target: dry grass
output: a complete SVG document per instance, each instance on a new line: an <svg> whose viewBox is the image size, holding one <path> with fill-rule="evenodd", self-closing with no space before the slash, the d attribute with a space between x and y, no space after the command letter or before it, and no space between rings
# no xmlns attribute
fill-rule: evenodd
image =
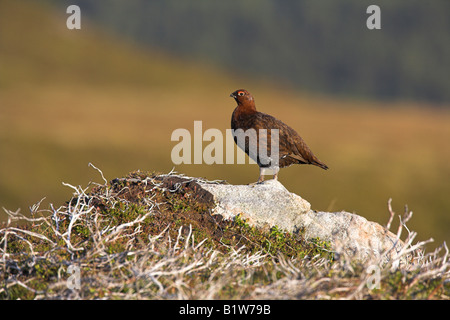
<svg viewBox="0 0 450 320"><path fill-rule="evenodd" d="M414 243L415 233L408 230L406 223L412 214L406 212L397 231L398 237L406 230L407 236L403 250L389 262L380 260L356 261L347 256L331 261L328 255L319 254L300 257L283 253L273 254L263 249L249 251L245 246L233 244L217 246L212 244L209 238L200 238L199 230L191 224L177 226L170 224L156 232L150 232L149 225L163 218L165 203L160 202L159 192L176 193L163 188L156 175L150 175L141 181L146 183L146 197L136 196L140 205L119 195L130 190L126 183L122 189L107 185L102 173L103 184L93 184L93 193L79 186L65 185L73 190L73 198L66 205L56 208L41 209L39 203L32 207L30 217L6 210L9 219L0 229L0 268L2 277L0 295L4 299L293 299L450 299L450 266L448 247L444 244L434 252L426 253L423 249L424 242ZM79 278L68 270L75 267L79 270ZM209 215L207 208L201 207L201 214ZM389 227L395 215L391 208ZM17 222L27 223L18 227Z"/></svg>

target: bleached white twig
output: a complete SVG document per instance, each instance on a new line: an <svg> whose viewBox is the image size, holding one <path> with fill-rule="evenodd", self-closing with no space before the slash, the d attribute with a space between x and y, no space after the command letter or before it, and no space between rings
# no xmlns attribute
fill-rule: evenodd
<svg viewBox="0 0 450 320"><path fill-rule="evenodd" d="M104 182L105 187L106 186L108 182L107 181L104 176L102 171L91 163L89 163L88 166L93 168L99 172Z"/></svg>

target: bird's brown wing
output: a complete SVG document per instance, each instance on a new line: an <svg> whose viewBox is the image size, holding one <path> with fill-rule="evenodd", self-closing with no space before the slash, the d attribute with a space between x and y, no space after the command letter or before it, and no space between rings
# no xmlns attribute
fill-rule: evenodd
<svg viewBox="0 0 450 320"><path fill-rule="evenodd" d="M262 113L258 113L256 124L259 123L258 127L262 127L266 129L278 129L279 131L279 167L281 168L289 166L293 164L310 164L318 166L324 169L328 168L324 163L320 162L297 132L293 129L281 121L269 115ZM267 137L267 141L271 141L271 131L268 130ZM270 143L268 143L267 147L270 153Z"/></svg>

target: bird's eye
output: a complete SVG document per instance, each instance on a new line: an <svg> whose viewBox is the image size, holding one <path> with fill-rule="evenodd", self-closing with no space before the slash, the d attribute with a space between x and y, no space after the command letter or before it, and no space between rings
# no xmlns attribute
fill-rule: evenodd
<svg viewBox="0 0 450 320"><path fill-rule="evenodd" d="M239 97L240 96L243 96L245 94L243 93L245 92L242 91L238 92Z"/></svg>

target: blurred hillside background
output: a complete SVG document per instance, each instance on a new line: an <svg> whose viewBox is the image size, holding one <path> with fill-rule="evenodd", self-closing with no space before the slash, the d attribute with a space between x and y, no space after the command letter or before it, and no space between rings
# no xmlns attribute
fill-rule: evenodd
<svg viewBox="0 0 450 320"><path fill-rule="evenodd" d="M416 0L376 1L346 0L337 1L237 0L226 1L132 0L124 1L0 0L0 206L27 214L28 207L46 197L41 207L58 206L70 199L71 189L63 186L62 182L86 186L89 181L103 182L97 172L88 166L89 161L100 168L109 181L133 170L169 172L174 167L169 154L176 143L170 140L173 129L185 128L193 132L194 120L203 120L203 131L209 128L228 129L235 103L228 95L237 88L245 88L254 94L259 110L280 118L299 132L314 151L331 169L327 172L311 166L296 166L281 170L280 181L290 190L310 201L313 209L333 211L347 210L383 224L388 221L387 200L392 197L394 210L400 215L405 204L415 213L409 227L419 233L418 240L435 239L435 246L450 238L450 2L446 0L420 1ZM255 182L259 174L256 165L204 165L175 165L176 172L239 184ZM381 6L382 30L368 30L366 9L371 3ZM81 7L81 30L68 30L66 9L72 3Z"/></svg>

